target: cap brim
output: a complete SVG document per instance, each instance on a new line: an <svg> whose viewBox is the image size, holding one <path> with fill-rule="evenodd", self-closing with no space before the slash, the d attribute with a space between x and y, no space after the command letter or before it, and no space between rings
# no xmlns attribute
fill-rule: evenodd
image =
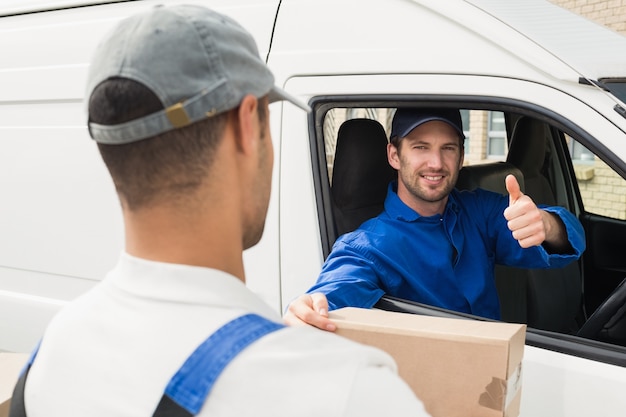
<svg viewBox="0 0 626 417"><path fill-rule="evenodd" d="M270 90L268 94L269 102L272 103L278 101L288 101L304 110L304 111L308 112L312 111L309 105L300 100L294 96L279 88L280 87L273 86L271 90Z"/></svg>

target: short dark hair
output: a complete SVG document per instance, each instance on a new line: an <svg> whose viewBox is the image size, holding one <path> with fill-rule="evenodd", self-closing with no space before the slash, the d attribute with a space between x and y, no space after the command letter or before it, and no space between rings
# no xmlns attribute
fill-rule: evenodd
<svg viewBox="0 0 626 417"><path fill-rule="evenodd" d="M99 151L111 175L120 198L127 209L136 210L158 199L177 199L190 191L197 189L207 175L226 124L228 111L179 129L175 129L153 137L135 142L120 145L98 144ZM89 121L104 125L115 125L147 115L163 109L162 103L150 89L138 82L123 78L110 78L99 84L94 90L89 100Z"/></svg>

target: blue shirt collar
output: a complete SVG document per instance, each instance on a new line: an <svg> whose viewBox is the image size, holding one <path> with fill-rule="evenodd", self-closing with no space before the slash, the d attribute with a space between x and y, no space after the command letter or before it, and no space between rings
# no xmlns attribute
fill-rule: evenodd
<svg viewBox="0 0 626 417"><path fill-rule="evenodd" d="M403 202L399 197L397 193L397 181L393 181L389 183L387 195L384 204L385 210L390 217L402 221L409 222L413 222L425 217L419 214ZM458 192L455 188L450 194L448 199L443 217L445 218L450 211L457 213L459 208L458 201Z"/></svg>

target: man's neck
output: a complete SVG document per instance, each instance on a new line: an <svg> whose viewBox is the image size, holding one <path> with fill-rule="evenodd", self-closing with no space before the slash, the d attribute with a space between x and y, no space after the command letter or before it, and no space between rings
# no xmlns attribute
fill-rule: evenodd
<svg viewBox="0 0 626 417"><path fill-rule="evenodd" d="M214 212L212 217L207 215L194 216L188 211L181 214L170 208L157 207L141 210L137 212L125 212L126 251L131 255L150 260L218 269L233 275L245 282L243 263L241 238L237 239L241 234L233 233L234 228L232 216L221 216Z"/></svg>
<svg viewBox="0 0 626 417"><path fill-rule="evenodd" d="M437 215L443 215L449 198L448 196L441 200L433 202L423 200L417 198L407 191L408 190L398 189L398 196L402 202L412 209L422 217L431 217Z"/></svg>

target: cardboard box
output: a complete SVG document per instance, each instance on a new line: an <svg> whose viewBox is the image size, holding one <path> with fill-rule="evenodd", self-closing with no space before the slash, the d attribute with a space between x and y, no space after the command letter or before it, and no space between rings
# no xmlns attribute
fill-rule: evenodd
<svg viewBox="0 0 626 417"><path fill-rule="evenodd" d="M497 416L518 417L521 397L521 367L525 340L526 326L521 324L499 323L470 320L441 318L394 312L353 308L344 308L330 312L330 318L338 325L337 334L362 343L380 348L390 354L397 362L400 376L408 383L433 417L493 417Z"/></svg>
<svg viewBox="0 0 626 417"><path fill-rule="evenodd" d="M29 353L10 353L0 352L0 417L7 417L9 412L10 402L13 392L14 387L17 381L20 372L26 363L29 357Z"/></svg>

